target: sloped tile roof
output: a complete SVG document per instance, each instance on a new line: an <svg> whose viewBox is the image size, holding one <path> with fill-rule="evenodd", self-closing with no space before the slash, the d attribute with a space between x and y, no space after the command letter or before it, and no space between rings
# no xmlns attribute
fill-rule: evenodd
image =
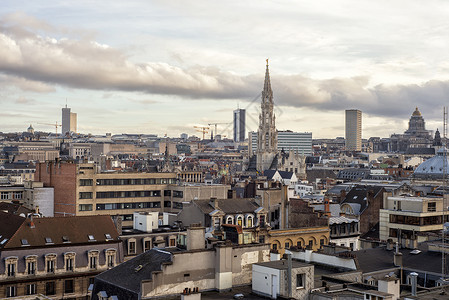
<svg viewBox="0 0 449 300"><path fill-rule="evenodd" d="M48 246L49 244L56 245L67 245L69 240L70 244L102 243L110 241L115 242L120 238L111 217L107 215L101 216L87 216L65 217L37 218L22 218L22 222L20 227L15 229L15 233L4 246L4 248L11 248L22 247L22 240L26 240L29 246L36 247ZM0 218L0 228L8 227L6 219ZM68 237L68 241L63 241L63 237ZM110 238L105 235L110 234ZM93 239L89 238L91 235Z"/></svg>
<svg viewBox="0 0 449 300"><path fill-rule="evenodd" d="M253 202L253 199L245 198L239 198L237 199L217 199L218 206L220 210L227 214L246 213L253 213L260 206ZM216 209L210 204L210 200L192 200L200 209L203 213L208 214Z"/></svg>

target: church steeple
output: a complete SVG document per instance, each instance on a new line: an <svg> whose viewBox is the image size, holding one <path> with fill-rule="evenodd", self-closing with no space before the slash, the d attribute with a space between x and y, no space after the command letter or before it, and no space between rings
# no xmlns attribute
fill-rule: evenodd
<svg viewBox="0 0 449 300"><path fill-rule="evenodd" d="M269 72L269 68L268 59L265 61L267 62L266 66L266 70L264 84L264 88L262 92L262 102L268 102L266 101L273 102L273 93L271 87L270 77Z"/></svg>
<svg viewBox="0 0 449 300"><path fill-rule="evenodd" d="M261 112L259 118L258 140L257 151L257 170L262 172L265 170L269 169L275 156L277 153L277 132L275 124L274 105L269 72L268 59L267 60L266 71L265 75L264 86L262 93Z"/></svg>

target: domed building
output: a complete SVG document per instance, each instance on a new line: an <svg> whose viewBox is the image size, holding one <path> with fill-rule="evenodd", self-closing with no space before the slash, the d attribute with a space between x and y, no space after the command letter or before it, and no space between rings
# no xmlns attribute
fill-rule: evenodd
<svg viewBox="0 0 449 300"><path fill-rule="evenodd" d="M433 143L433 138L430 131L425 129L425 122L423 117L417 106L415 110L412 114L409 121L409 126L407 130L402 134L395 134L391 135L390 140L389 147L388 151L404 153L414 155L424 155L431 156L435 155L435 151L432 147Z"/></svg>
<svg viewBox="0 0 449 300"><path fill-rule="evenodd" d="M448 156L448 152L447 148L443 148L439 149L436 156L426 160L417 167L414 172L413 175L414 178L425 179L443 179L444 174L447 178L449 173L448 171L449 163Z"/></svg>

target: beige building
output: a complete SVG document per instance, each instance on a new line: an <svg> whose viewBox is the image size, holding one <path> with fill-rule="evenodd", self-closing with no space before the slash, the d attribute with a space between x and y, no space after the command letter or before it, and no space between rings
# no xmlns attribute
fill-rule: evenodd
<svg viewBox="0 0 449 300"><path fill-rule="evenodd" d="M400 196L389 196L384 201L384 208L380 210L380 239L385 241L390 239L398 243L404 247L415 248L419 242L427 241L426 233L433 232L440 232L443 228L443 197L422 197Z"/></svg>
<svg viewBox="0 0 449 300"><path fill-rule="evenodd" d="M102 215L106 214L122 217L124 227L132 227L133 212L138 211L178 213L182 208L182 202L192 200L196 198L201 199L213 197L227 198L228 191L231 187L227 185L177 185L177 173L155 173L135 172L101 171L92 163L78 163L50 162L37 164L36 169L35 180L43 182L45 187L54 187L54 216L69 215Z"/></svg>
<svg viewBox="0 0 449 300"><path fill-rule="evenodd" d="M345 111L345 132L346 146L346 150L355 151L361 151L362 143L361 144L362 138L362 113L360 110L352 109Z"/></svg>
<svg viewBox="0 0 449 300"><path fill-rule="evenodd" d="M268 241L271 245L271 249L278 251L282 255L284 254L286 249L293 247L303 248L308 247L312 250L316 251L322 247L322 245L327 245L329 242L329 235L330 231L328 226L318 226L320 227L297 228L274 230L270 230L268 233Z"/></svg>

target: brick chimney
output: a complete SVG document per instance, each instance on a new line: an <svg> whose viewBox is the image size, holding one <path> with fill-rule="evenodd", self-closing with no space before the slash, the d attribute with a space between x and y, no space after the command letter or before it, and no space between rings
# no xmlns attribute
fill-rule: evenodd
<svg viewBox="0 0 449 300"><path fill-rule="evenodd" d="M328 196L326 195L324 198L324 215L328 217L332 216L331 215L330 210L330 205Z"/></svg>

